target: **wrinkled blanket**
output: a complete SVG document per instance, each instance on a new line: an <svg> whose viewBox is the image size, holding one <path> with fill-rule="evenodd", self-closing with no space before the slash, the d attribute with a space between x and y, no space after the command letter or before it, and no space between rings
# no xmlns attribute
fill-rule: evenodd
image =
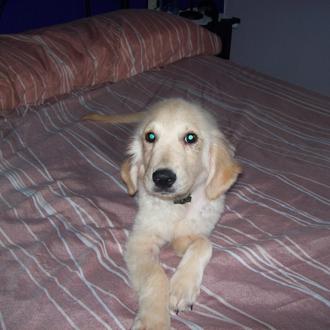
<svg viewBox="0 0 330 330"><path fill-rule="evenodd" d="M5 329L130 329L138 303L130 286L123 256L126 241L136 210L135 199L128 196L118 171L134 126L100 124L80 121L82 115L92 111L108 114L141 111L151 103L167 97L180 96L200 103L216 115L219 125L236 150L237 157L245 171L227 195L225 211L210 238L213 245L213 257L206 269L201 293L193 310L172 316L172 326L177 329L330 329L330 99L256 73L215 57L199 56L177 62L161 69L142 73L125 80L88 89L82 89L34 108L18 109L0 120L0 328ZM170 277L179 261L170 248L165 248L160 257Z"/></svg>

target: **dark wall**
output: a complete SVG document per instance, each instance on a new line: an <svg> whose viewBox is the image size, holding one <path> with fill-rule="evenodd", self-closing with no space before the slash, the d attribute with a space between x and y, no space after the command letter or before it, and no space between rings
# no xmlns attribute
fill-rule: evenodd
<svg viewBox="0 0 330 330"><path fill-rule="evenodd" d="M57 24L85 17L89 10L87 5L88 1L82 0L0 0L0 33L14 33L50 25ZM91 14L94 15L109 11L115 10L120 8L121 0L91 0ZM143 8L147 7L147 0L131 0L130 2L132 8Z"/></svg>
<svg viewBox="0 0 330 330"><path fill-rule="evenodd" d="M34 0L0 0L0 33L15 33L50 25L62 23L84 17L89 13L93 15L115 10L120 8L121 4L121 0ZM148 0L129 0L130 8L147 8L148 4ZM190 0L176 0L180 8L183 9L189 6ZM213 0L220 11L223 11L223 6L224 0ZM193 2L196 6L201 0L194 0ZM87 4L90 3L90 8Z"/></svg>

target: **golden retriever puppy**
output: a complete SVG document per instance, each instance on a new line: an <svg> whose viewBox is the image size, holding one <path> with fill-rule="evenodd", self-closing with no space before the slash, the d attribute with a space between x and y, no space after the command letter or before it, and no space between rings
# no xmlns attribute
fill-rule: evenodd
<svg viewBox="0 0 330 330"><path fill-rule="evenodd" d="M83 118L108 122L139 122L128 151L129 157L122 165L121 174L123 180L126 184L130 195L137 194L138 210L134 224L128 240L125 257L131 280L139 298L139 308L132 329L170 329L170 310L177 312L191 309L199 293L204 270L212 254L212 246L208 239L223 210L225 193L232 185L241 171L241 167L233 158L233 150L217 127L215 119L198 105L179 99L168 99L152 106L149 111L132 115L116 116L88 115ZM159 252L162 246L170 242L175 251L182 258L170 281L159 263Z"/></svg>

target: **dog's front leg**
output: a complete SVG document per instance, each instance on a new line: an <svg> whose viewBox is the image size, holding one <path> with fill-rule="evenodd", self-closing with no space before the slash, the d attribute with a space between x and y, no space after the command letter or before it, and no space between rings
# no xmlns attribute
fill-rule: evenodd
<svg viewBox="0 0 330 330"><path fill-rule="evenodd" d="M170 329L169 298L169 281L164 271L159 262L159 252L160 248L163 243L160 239L155 236L143 233L132 232L127 243L126 260L132 283L138 295L139 303L139 310L134 322L132 329L156 330L164 330Z"/></svg>
<svg viewBox="0 0 330 330"><path fill-rule="evenodd" d="M175 239L172 243L173 247L179 255L183 255L178 267L171 280L170 285L170 305L171 309L178 313L178 312L189 308L191 309L200 291L200 287L202 280L204 270L212 255L212 245L206 237L202 236L186 236Z"/></svg>

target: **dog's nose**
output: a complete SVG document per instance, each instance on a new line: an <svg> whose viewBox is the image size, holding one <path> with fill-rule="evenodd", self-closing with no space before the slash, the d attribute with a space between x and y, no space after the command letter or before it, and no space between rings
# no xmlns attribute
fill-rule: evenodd
<svg viewBox="0 0 330 330"><path fill-rule="evenodd" d="M152 178L155 184L158 188L164 189L169 188L173 185L176 180L176 174L172 171L168 169L160 169L158 170L157 170L153 173Z"/></svg>

